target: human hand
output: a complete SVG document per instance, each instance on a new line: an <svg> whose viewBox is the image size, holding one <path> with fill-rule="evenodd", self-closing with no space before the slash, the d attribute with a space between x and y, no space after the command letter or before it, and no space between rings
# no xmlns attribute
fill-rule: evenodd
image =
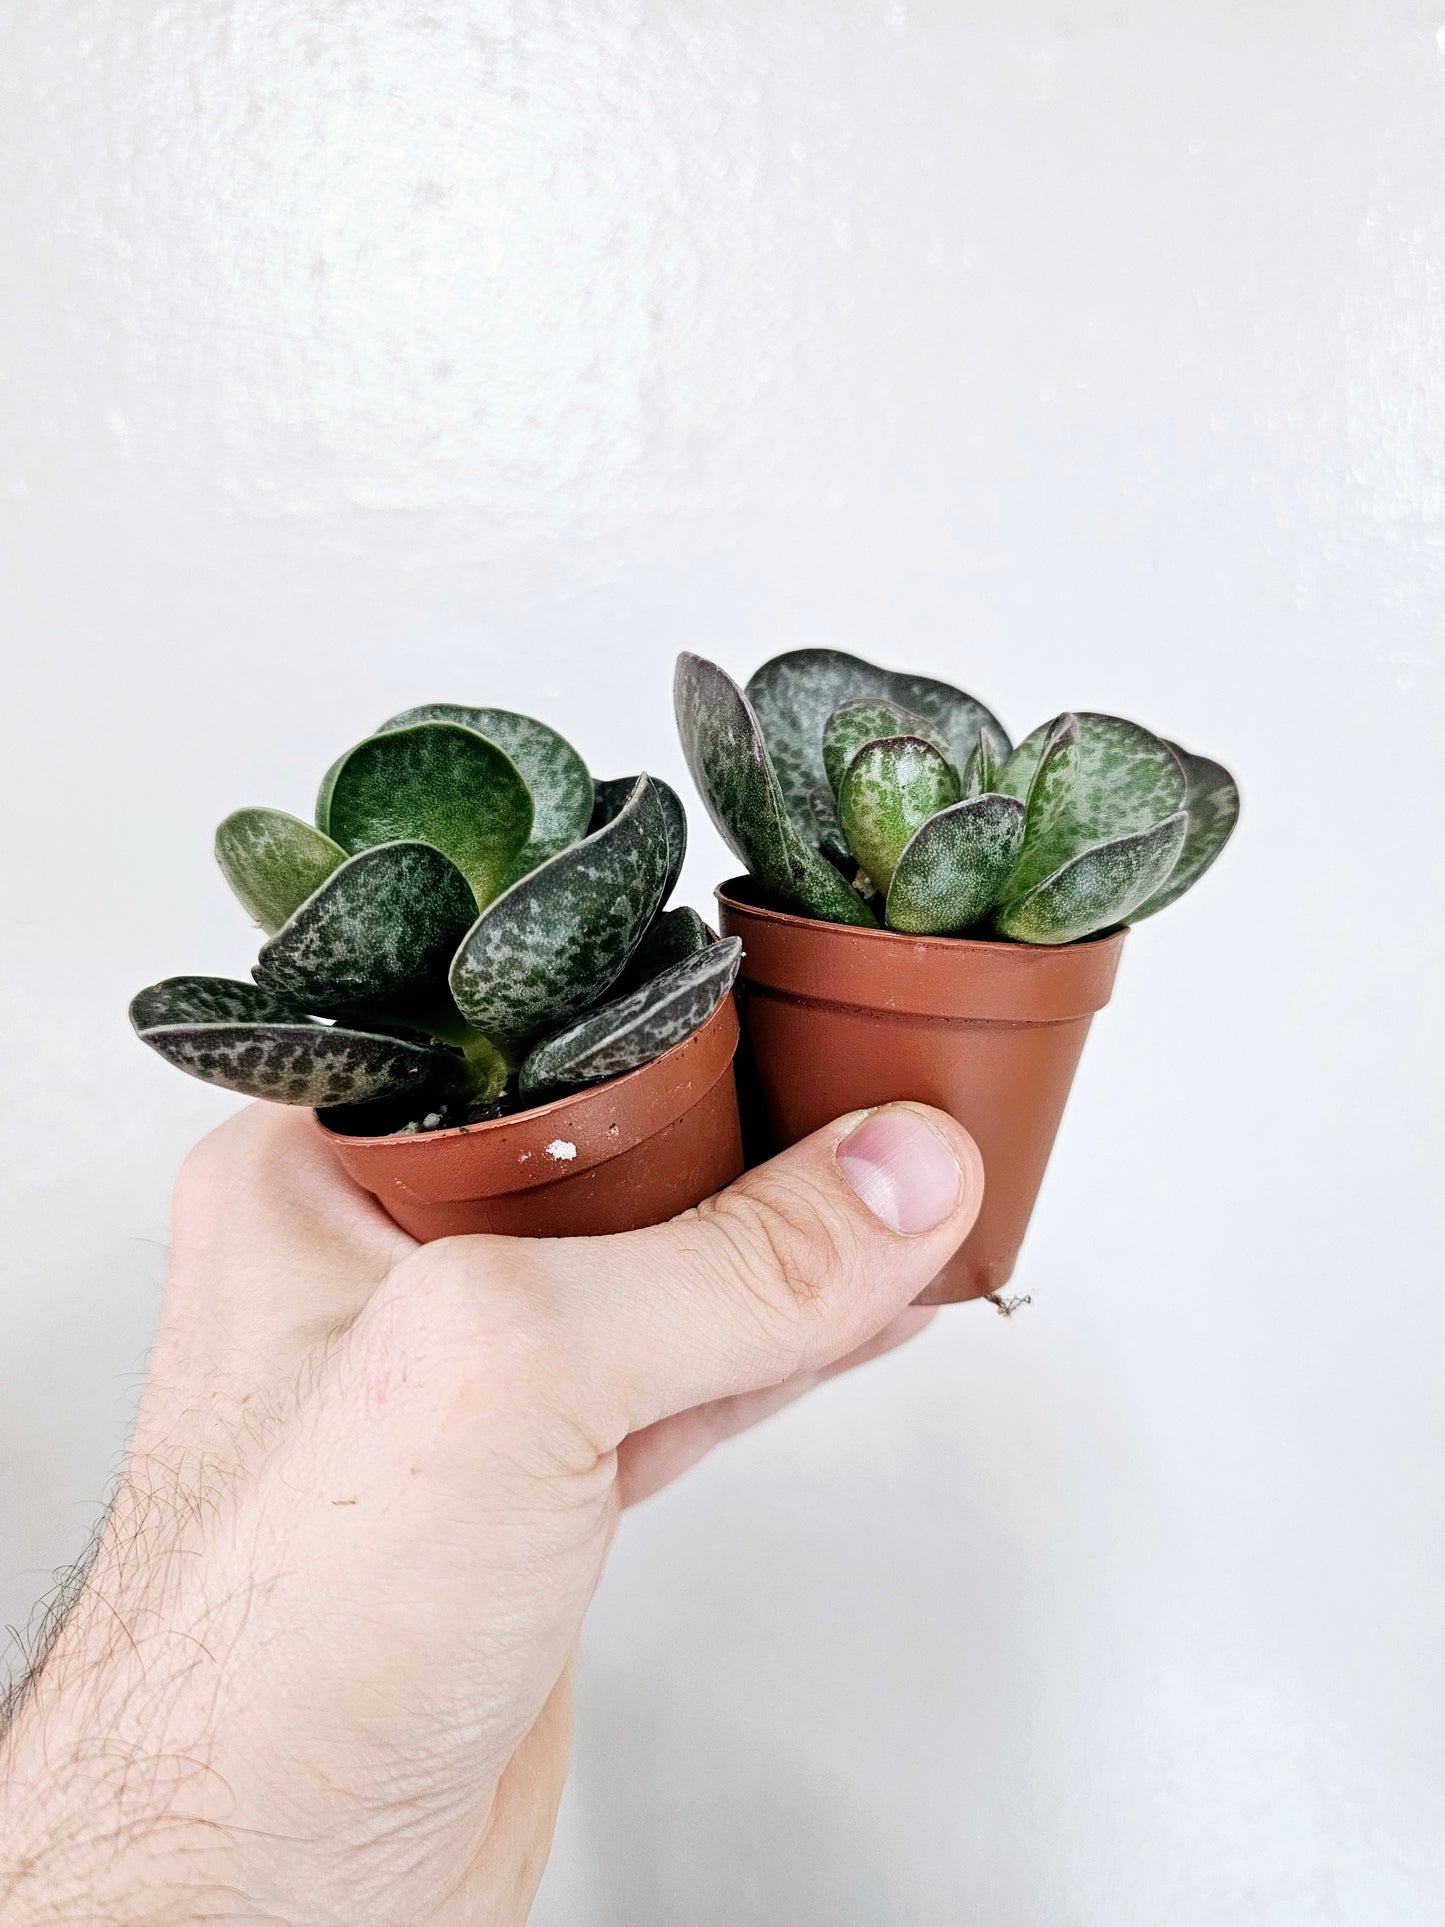
<svg viewBox="0 0 1445 1927"><path fill-rule="evenodd" d="M416 1924L522 1923L541 1875L569 1758L571 1659L622 1506L659 1488L717 1442L920 1329L931 1314L909 1305L972 1226L983 1190L975 1144L943 1113L902 1104L837 1122L668 1225L611 1238L544 1241L466 1236L420 1248L342 1175L309 1119L265 1105L243 1110L192 1152L176 1189L171 1276L129 1461L91 1569L21 1705L0 1766L0 1894L6 1923L239 1921Z"/></svg>

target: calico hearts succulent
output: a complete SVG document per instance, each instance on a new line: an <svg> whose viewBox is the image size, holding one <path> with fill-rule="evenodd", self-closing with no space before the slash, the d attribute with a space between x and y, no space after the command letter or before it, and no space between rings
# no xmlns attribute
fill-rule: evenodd
<svg viewBox="0 0 1445 1927"><path fill-rule="evenodd" d="M352 1133L464 1122L522 1107L639 1067L691 1035L726 997L739 963L739 942L715 942L694 910L663 907L677 879L686 845L686 814L670 786L646 775L596 783L572 745L542 722L505 710L434 704L400 713L342 756L323 778L313 825L274 808L241 808L216 833L216 855L230 886L266 936L249 982L202 976L173 977L139 992L129 1011L139 1037L182 1071L250 1096L331 1109Z"/></svg>
<svg viewBox="0 0 1445 1927"><path fill-rule="evenodd" d="M1190 888L1219 855L1238 818L1238 790L1227 770L1116 716L1068 711L1036 729L1016 747L984 704L943 682L888 670L839 651L813 648L786 652L765 663L742 690L715 664L686 652L678 660L675 689L678 725L691 773L717 828L763 890L811 918L918 934L984 936L1035 944L1064 944L1157 913Z"/></svg>

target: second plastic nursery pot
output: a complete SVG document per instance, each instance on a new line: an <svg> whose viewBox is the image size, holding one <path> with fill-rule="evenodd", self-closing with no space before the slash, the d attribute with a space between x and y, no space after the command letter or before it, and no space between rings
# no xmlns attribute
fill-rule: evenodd
<svg viewBox="0 0 1445 1927"><path fill-rule="evenodd" d="M983 1156L986 1195L972 1233L918 1302L957 1302L997 1293L1013 1273L1092 1017L1110 998L1125 931L1055 948L949 937L928 938L821 921L766 908L752 880L740 877L718 889L722 934L741 938L747 1052L760 1106L764 1153L782 1149L844 1113L897 1100L921 1100L951 1113L971 1132Z"/></svg>
<svg viewBox="0 0 1445 1927"><path fill-rule="evenodd" d="M699 1029L669 1051L632 1072L520 1113L468 1126L383 1137L352 1136L318 1124L348 1174L376 1197L396 1223L424 1243L453 1234L482 1232L540 1237L595 1235L636 1229L663 1222L733 1181L744 1168L732 1063L740 1035L735 1000L729 995Z"/></svg>

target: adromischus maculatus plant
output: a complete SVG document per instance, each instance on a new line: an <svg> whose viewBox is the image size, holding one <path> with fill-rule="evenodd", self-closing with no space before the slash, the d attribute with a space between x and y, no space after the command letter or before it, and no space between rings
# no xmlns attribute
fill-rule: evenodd
<svg viewBox="0 0 1445 1927"><path fill-rule="evenodd" d="M349 1110L405 1095L414 1120L459 1122L542 1100L635 1069L690 1036L726 996L738 968L739 942L715 942L695 910L663 908L680 872L686 841L686 814L669 785L646 775L595 783L574 747L542 722L505 710L434 704L402 712L345 753L322 779L314 826L280 810L246 807L227 817L216 832L216 857L235 894L267 935L250 981L177 976L140 991L129 1011L137 1033L172 1064L202 1079L257 1098L346 1110L348 1129L386 1128L390 1113Z"/></svg>
<svg viewBox="0 0 1445 1927"><path fill-rule="evenodd" d="M1066 711L1013 746L994 714L974 698L940 681L881 668L838 650L812 648L786 652L764 663L742 691L717 665L686 652L678 660L675 690L678 724L689 767L715 825L756 881L785 905L815 919L923 935L970 935L1061 945L1154 914L1188 890L1219 855L1238 818L1238 790L1227 770L1119 717Z"/></svg>

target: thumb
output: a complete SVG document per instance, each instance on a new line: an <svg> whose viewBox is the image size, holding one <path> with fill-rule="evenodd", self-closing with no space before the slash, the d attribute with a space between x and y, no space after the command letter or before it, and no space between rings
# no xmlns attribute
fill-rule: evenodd
<svg viewBox="0 0 1445 1927"><path fill-rule="evenodd" d="M616 1438L705 1402L762 1389L832 1362L868 1340L921 1292L971 1229L982 1201L984 1177L978 1146L956 1121L938 1110L910 1102L852 1114L816 1133L666 1225L605 1238L561 1241L537 1248L575 1372L567 1374L599 1430Z"/></svg>

